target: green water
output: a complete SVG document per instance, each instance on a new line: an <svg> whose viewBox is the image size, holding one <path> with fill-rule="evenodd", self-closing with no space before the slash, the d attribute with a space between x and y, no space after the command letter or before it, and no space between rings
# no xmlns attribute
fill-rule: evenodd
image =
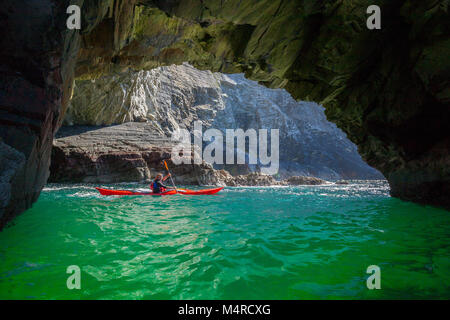
<svg viewBox="0 0 450 320"><path fill-rule="evenodd" d="M450 298L450 211L412 204L389 197L389 190L385 181L356 183L349 185L247 188L227 188L216 196L102 197L89 185L50 185L44 189L38 202L0 233L0 298L5 299L331 299L351 299ZM368 290L366 284L368 265L378 265L381 270L381 290ZM77 264L81 269L81 290L68 290L66 267ZM144 186L122 184L109 187L138 189Z"/></svg>

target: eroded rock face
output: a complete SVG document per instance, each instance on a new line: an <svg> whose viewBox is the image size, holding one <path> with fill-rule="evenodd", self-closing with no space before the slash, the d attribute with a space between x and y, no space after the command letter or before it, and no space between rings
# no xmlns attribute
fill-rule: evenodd
<svg viewBox="0 0 450 320"><path fill-rule="evenodd" d="M175 184L180 185L246 186L304 185L311 185L327 183L323 180L311 177L295 176L279 182L272 176L255 172L243 175L233 176L226 170L217 170L207 163L174 165L170 159L170 155L174 142L164 135L156 134L151 123L128 123L120 125L96 128L85 126L61 127L53 148L50 182L73 182L96 183L131 182L149 183L158 173L166 172L162 162L164 160L168 162ZM19 155L12 154L6 159L10 165ZM12 177L13 170L7 178Z"/></svg>
<svg viewBox="0 0 450 320"><path fill-rule="evenodd" d="M224 185L220 175L214 173L212 166L205 163L198 165L185 164L176 166L171 165L170 155L174 142L165 136L155 133L154 127L147 123L126 123L121 125L106 127L63 127L58 134L59 138L55 139L52 158L51 173L49 181L54 182L67 182L106 183L131 181L148 182L155 177L156 173L165 171L162 161L166 160L170 166L176 183L192 185L207 184L215 184Z"/></svg>
<svg viewBox="0 0 450 320"><path fill-rule="evenodd" d="M151 123L157 133L169 136L177 129L184 128L192 129L194 121L201 120L204 130L211 128L218 129L225 135L227 129L257 130L262 129L278 129L280 134L279 145L279 156L280 164L278 174L280 178L296 175L314 176L326 179L384 179L381 174L366 164L358 154L356 146L348 140L345 134L333 124L328 122L321 106L311 102L297 102L283 89L269 89L253 81L247 79L241 74L228 75L209 71L201 71L186 64L160 67L147 71L129 71L92 80L76 80L74 94L64 120L65 124L86 125L108 125L133 121L142 121ZM215 165L216 168L223 168L236 175L258 170L258 166Z"/></svg>
<svg viewBox="0 0 450 320"><path fill-rule="evenodd" d="M373 2L368 0L346 1L199 0L85 1L45 0L40 1L4 0L0 8L0 134L4 143L24 154L25 162L22 173L11 180L12 191L9 204L0 214L1 223L30 205L37 197L47 177L53 135L58 128L71 94L72 74L74 69L78 78L88 79L130 67L141 69L188 61L200 68L226 72L244 72L248 78L260 81L267 86L284 88L297 99L318 101L326 107L327 116L349 135L369 164L377 168L388 178L395 196L415 201L450 206L448 194L449 176L449 144L448 125L450 96L449 85L450 53L448 1L377 1L382 11L382 30L367 31L365 10ZM66 30L66 9L70 3L82 6L82 32Z"/></svg>
<svg viewBox="0 0 450 320"><path fill-rule="evenodd" d="M147 71L130 71L90 80L76 80L75 90L64 120L65 125L108 125L129 122L150 122L158 133L168 135L180 128L191 128L194 120L201 120L205 126L210 127L218 111L225 109L226 102L222 94L220 75L214 74L210 71L200 71L187 64L160 67Z"/></svg>

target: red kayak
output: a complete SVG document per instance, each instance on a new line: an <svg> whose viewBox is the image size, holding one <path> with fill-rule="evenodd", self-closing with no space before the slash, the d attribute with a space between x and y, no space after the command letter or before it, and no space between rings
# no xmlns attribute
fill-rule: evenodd
<svg viewBox="0 0 450 320"><path fill-rule="evenodd" d="M193 190L185 189L169 190L162 193L144 192L138 192L127 190L115 190L100 188L95 187L100 193L102 195L149 195L153 196L158 195L172 195L176 194L193 195L209 195L214 194L218 192L224 188L222 187L211 189Z"/></svg>
<svg viewBox="0 0 450 320"><path fill-rule="evenodd" d="M177 189L177 192L181 194L188 195L209 195L217 193L225 187L218 187L220 188L206 189L197 190L181 189Z"/></svg>

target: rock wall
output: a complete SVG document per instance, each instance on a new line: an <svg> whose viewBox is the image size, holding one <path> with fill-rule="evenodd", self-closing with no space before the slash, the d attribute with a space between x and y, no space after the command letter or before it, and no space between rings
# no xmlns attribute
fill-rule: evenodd
<svg viewBox="0 0 450 320"><path fill-rule="evenodd" d="M0 166L1 185L0 228L15 215L28 208L38 197L48 177L53 136L58 127L62 107L69 100L79 42L76 33L63 28L66 17L62 14L68 6L68 1L30 1L20 0L10 1L6 0L1 2L0 9L0 137L2 147L0 151L1 167ZM21 160L14 163L10 161L11 157Z"/></svg>
<svg viewBox="0 0 450 320"><path fill-rule="evenodd" d="M176 183L188 185L226 185L225 180L230 177L228 173L216 172L211 165L204 163L199 165L195 164L172 165L170 155L174 142L165 136L156 132L154 126L149 123L127 123L119 125L106 127L94 127L81 126L61 128L54 143L49 182L74 182L97 183L127 182L131 181L148 182L153 179L157 172L165 172L162 161L166 160L170 166Z"/></svg>
<svg viewBox="0 0 450 320"><path fill-rule="evenodd" d="M342 179L384 179L381 174L363 162L357 151L357 147L347 139L345 134L333 124L327 121L322 107L310 102L298 102L291 97L289 93L281 89L269 89L253 81L246 79L243 74L225 74L199 70L186 64L160 67L147 71L129 71L92 80L77 80L74 89L74 93L64 120L65 124L86 125L108 125L134 121L149 122L153 127L155 132L169 136L177 129L182 128L192 129L194 121L198 120L202 122L204 130L211 128L218 129L225 135L227 129L280 129L280 164L279 177L283 178L294 175L314 176L329 180ZM255 166L231 165L215 165L216 168L224 168L235 174L258 170Z"/></svg>
<svg viewBox="0 0 450 320"><path fill-rule="evenodd" d="M55 140L52 156L51 173L48 182L114 183L134 181L144 183L148 183L155 177L156 173L166 173L162 160L166 161L170 167L176 185L252 186L295 185L323 184L327 182L318 178L304 177L291 177L282 181L278 181L272 176L254 172L244 175L232 176L225 170L217 170L207 163L174 165L170 159L171 148L175 144L172 140L155 132L154 127L151 123L129 123L105 127L78 126L68 127L62 127L59 131ZM9 154L4 160L13 168L20 159L14 154ZM11 177L7 176L4 178L0 177L0 187L4 187L1 183Z"/></svg>
<svg viewBox="0 0 450 320"><path fill-rule="evenodd" d="M375 2L370 0L314 1L233 0L227 1L205 0L92 0L88 1L46 0L3 0L0 9L0 134L4 143L23 154L25 161L10 180L11 194L0 214L0 225L35 202L47 178L53 134L57 131L71 94L73 74L80 79L90 79L131 67L138 69L151 69L158 66L189 61L196 67L229 73L244 72L248 78L256 80L268 86L284 88L297 99L318 101L325 106L328 118L339 126L358 147L365 160L384 174L390 182L393 195L406 199L449 207L449 138L447 126L450 109L449 87L450 51L448 1L376 0L382 11L382 29L369 31L366 27L366 8ZM66 10L69 4L79 4L82 9L82 31L71 31L66 28Z"/></svg>
<svg viewBox="0 0 450 320"><path fill-rule="evenodd" d="M74 93L65 116L64 125L104 125L119 124L127 122L150 122L158 133L169 135L175 130L181 128L190 128L194 120L201 120L207 126L211 126L217 112L226 108L221 88L220 75L214 74L210 71L200 71L187 64L160 67L147 71L137 71L129 70L125 72L88 80L76 80L74 88Z"/></svg>

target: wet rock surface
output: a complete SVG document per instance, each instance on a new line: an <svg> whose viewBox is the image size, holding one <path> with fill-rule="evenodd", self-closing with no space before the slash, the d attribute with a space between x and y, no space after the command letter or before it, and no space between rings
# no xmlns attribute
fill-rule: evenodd
<svg viewBox="0 0 450 320"><path fill-rule="evenodd" d="M272 176L259 173L250 173L248 174L235 176L233 180L229 180L227 185L230 186L287 186L310 185L317 185L326 184L330 182L318 178L303 176L293 176L283 180L277 180Z"/></svg>
<svg viewBox="0 0 450 320"><path fill-rule="evenodd" d="M0 141L0 167L3 169L0 173L0 210L4 210L10 202L12 193L12 182L15 176L20 175L23 169L25 163L25 159L24 155L13 148Z"/></svg>
<svg viewBox="0 0 450 320"><path fill-rule="evenodd" d="M248 174L235 176L233 180L228 181L227 185L232 186L267 186L280 185L280 182L275 180L272 176L259 173L254 172L256 173L250 173Z"/></svg>
<svg viewBox="0 0 450 320"><path fill-rule="evenodd" d="M283 182L289 185L317 185L326 184L327 182L325 180L313 177L298 176L294 176L284 180Z"/></svg>
<svg viewBox="0 0 450 320"><path fill-rule="evenodd" d="M337 184L345 185L349 184L349 182L344 180L339 180L334 183Z"/></svg>

